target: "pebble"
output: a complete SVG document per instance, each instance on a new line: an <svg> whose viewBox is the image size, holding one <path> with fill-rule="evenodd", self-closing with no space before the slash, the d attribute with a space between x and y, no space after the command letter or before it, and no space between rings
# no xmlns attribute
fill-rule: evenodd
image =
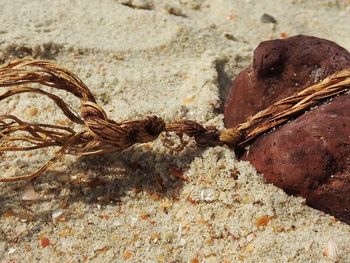
<svg viewBox="0 0 350 263"><path fill-rule="evenodd" d="M39 194L34 190L33 186L29 186L25 188L22 194L21 199L24 201L34 201L38 199L39 198Z"/></svg>
<svg viewBox="0 0 350 263"><path fill-rule="evenodd" d="M264 13L261 17L261 19L260 19L262 23L268 23L277 24L277 20L272 16L268 14Z"/></svg>
<svg viewBox="0 0 350 263"><path fill-rule="evenodd" d="M167 6L169 5L165 6L164 8L169 14L182 17L186 17L186 16L180 8L175 6Z"/></svg>

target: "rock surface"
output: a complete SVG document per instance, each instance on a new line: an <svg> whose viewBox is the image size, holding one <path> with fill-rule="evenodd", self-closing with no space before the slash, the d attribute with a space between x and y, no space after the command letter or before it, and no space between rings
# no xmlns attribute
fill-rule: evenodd
<svg viewBox="0 0 350 263"><path fill-rule="evenodd" d="M259 138L252 144L249 151L242 158L251 162L267 181L283 189L290 194L305 197L308 204L313 207L333 215L350 224L350 98L350 94L344 94L288 123L273 132ZM301 35L282 40L269 41L261 43L255 51L253 64L239 74L234 83L225 108L225 123L227 127L232 127L242 122L250 115L254 114L275 102L325 78L329 75L339 70L350 67L350 53L333 42L313 37Z"/></svg>
<svg viewBox="0 0 350 263"><path fill-rule="evenodd" d="M265 178L269 182L283 189L290 194L305 197L309 205L339 218L350 224L350 117L350 95L344 95L335 99L330 103L320 106L316 109L306 113L302 116L280 128L276 131L258 139L252 146L250 150L243 158L250 161Z"/></svg>
<svg viewBox="0 0 350 263"><path fill-rule="evenodd" d="M269 106L273 103L313 84L340 70L350 66L350 52L331 41L310 36L299 35L290 38L267 41L263 42L255 49L253 63L246 69L241 72L234 81L225 106L225 123L226 127L231 127L241 123L248 117Z"/></svg>

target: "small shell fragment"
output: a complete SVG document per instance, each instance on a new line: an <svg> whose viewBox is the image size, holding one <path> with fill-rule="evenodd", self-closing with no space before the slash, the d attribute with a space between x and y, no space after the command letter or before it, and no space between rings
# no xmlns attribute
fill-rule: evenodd
<svg viewBox="0 0 350 263"><path fill-rule="evenodd" d="M256 223L255 223L257 227L264 226L265 226L271 221L272 217L268 215L264 215L262 216L261 216L256 219Z"/></svg>
<svg viewBox="0 0 350 263"><path fill-rule="evenodd" d="M256 237L256 234L255 233L251 233L246 237L246 241L249 242L253 241Z"/></svg>
<svg viewBox="0 0 350 263"><path fill-rule="evenodd" d="M25 188L22 194L21 199L24 201L33 201L38 199L39 198L39 194L36 192L32 186L29 186Z"/></svg>
<svg viewBox="0 0 350 263"><path fill-rule="evenodd" d="M181 237L178 243L178 244L180 247L185 246L187 242L186 239L182 238Z"/></svg>
<svg viewBox="0 0 350 263"><path fill-rule="evenodd" d="M337 260L338 249L335 241L331 239L332 240L329 240L323 251L323 255L325 256L334 262Z"/></svg>
<svg viewBox="0 0 350 263"><path fill-rule="evenodd" d="M54 210L52 213L52 220L55 222L56 221L63 215L64 211L63 209L56 209L58 210Z"/></svg>
<svg viewBox="0 0 350 263"><path fill-rule="evenodd" d="M11 248L8 250L8 254L12 254L16 252L16 249L15 248Z"/></svg>

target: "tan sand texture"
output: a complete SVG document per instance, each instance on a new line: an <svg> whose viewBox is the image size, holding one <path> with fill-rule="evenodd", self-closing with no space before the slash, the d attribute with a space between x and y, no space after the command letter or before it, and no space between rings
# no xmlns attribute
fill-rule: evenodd
<svg viewBox="0 0 350 263"><path fill-rule="evenodd" d="M228 147L198 148L192 141L180 152L166 148L161 138L154 143L144 144L123 152L94 157L68 158L31 184L24 182L1 185L0 255L3 262L297 262L350 262L350 227L321 212L307 207L302 199L288 196L274 186L265 184L249 163L238 161ZM16 58L29 57L52 60L72 70L86 83L110 118L118 121L141 118L154 113L167 121L185 118L195 120L205 125L223 126L222 104L232 78L250 62L253 48L263 40L297 34L307 34L330 39L350 50L350 3L346 1L230 1L116 1L112 0L92 1L85 0L69 1L1 1L0 30L0 59L2 63ZM23 94L1 102L1 114L13 114L27 120L59 124L65 122L64 116L53 103L39 95ZM29 172L53 155L48 151L8 153L0 155L2 175L9 176ZM68 102L79 107L79 101L63 91L54 91ZM261 18L265 12L278 20L273 23ZM174 146L180 144L174 135ZM335 245L337 253L329 253Z"/></svg>

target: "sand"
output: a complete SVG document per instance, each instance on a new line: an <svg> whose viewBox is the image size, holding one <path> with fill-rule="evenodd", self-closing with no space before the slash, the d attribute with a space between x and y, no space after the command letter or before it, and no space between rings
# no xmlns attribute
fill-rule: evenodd
<svg viewBox="0 0 350 263"><path fill-rule="evenodd" d="M95 157L77 158L71 155L33 183L22 182L0 185L0 252L1 262L278 262L333 262L323 254L328 241L337 243L337 262L350 262L350 227L330 216L306 206L303 199L286 195L282 190L265 183L262 178L248 162L238 161L232 151L225 147L199 148L192 142L181 152L170 150L160 139L155 142L134 147L124 152ZM0 61L5 62L21 56L52 60L72 70L90 87L98 102L113 120L138 119L154 113L168 121L185 118L195 120L205 125L223 126L223 103L232 79L251 61L253 50L261 41L298 34L308 34L332 40L350 50L350 1L302 0L220 0L216 1L158 0L141 1L107 0L62 0L58 1L42 0L0 0ZM0 103L1 114L13 114L27 120L54 123L65 123L65 118L53 103L37 95L20 95ZM2 176L17 175L32 171L52 155L51 150L29 153L12 153L0 155ZM54 92L79 109L79 101L63 92ZM277 24L262 22L261 17L265 12L277 19ZM25 202L23 194L34 190L37 199Z"/></svg>

